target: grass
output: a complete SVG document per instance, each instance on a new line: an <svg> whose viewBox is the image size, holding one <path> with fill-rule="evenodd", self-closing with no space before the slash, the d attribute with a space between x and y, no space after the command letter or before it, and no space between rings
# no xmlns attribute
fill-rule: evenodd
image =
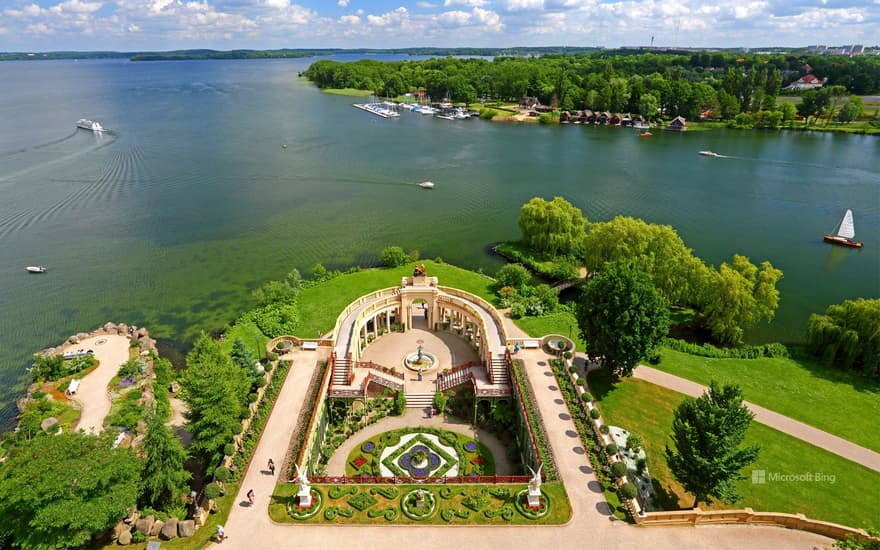
<svg viewBox="0 0 880 550"><path fill-rule="evenodd" d="M326 510L331 506L354 512L349 519L340 514L331 520L325 519L324 513L320 511L313 517L302 522L294 520L287 511L287 504L295 495L298 489L297 484L279 483L276 487L269 509L270 518L277 523L406 525L507 525L511 524L528 525L543 524L558 525L566 523L571 517L571 508L564 486L558 482L542 483L542 490L549 498L552 507L546 517L536 520L530 520L515 511L508 522L501 517L487 517L485 511L498 511L503 507L514 508L513 497L501 498L488 494L488 490L508 489L512 495L525 488L525 484L468 485L348 485L343 487L369 494L378 502L361 512L347 504L354 494L347 493L337 499L330 498L331 485L311 485L322 493L324 501L321 510ZM400 501L402 496L420 487L435 494L438 510L428 520L414 521L400 511ZM488 501L487 505L478 512L469 509L462 504L463 496L460 492L468 494L484 494ZM367 511L392 508L397 511L395 519L388 521L381 515L370 519ZM454 516L448 522L440 517L443 509L468 510L468 518ZM390 499L373 491L379 488L397 489L397 495ZM453 493L448 499L439 494L444 489Z"/></svg>
<svg viewBox="0 0 880 550"><path fill-rule="evenodd" d="M758 460L743 472L750 478L739 482L737 489L743 498L736 504L716 503L708 507L701 503L704 509L734 509L750 507L758 511L802 513L809 517L857 527L880 527L876 512L880 507L880 494L870 488L880 487L880 473L854 463L761 424L753 423L748 432L745 444L758 444L762 448ZM663 508L670 509L692 506L693 499L673 477L666 463L664 449L670 438L674 408L685 399L684 395L638 379L624 379L613 386L603 373L595 372L589 379L591 390L609 424L623 427L642 436L648 457L648 465ZM786 482L768 480L767 484L751 484L750 473L751 469L783 474L823 473L834 476L834 481Z"/></svg>
<svg viewBox="0 0 880 550"><path fill-rule="evenodd" d="M367 97L373 95L373 92L369 90L363 90L351 88L334 89L332 88L325 88L320 91L326 93L336 95L348 96L355 97Z"/></svg>
<svg viewBox="0 0 880 550"><path fill-rule="evenodd" d="M532 337L540 337L549 334L556 334L567 336L570 334L572 339L576 345L576 350L581 352L585 351L584 343L580 337L578 326L575 316L571 313L564 311L560 311L546 315L534 317L525 317L514 320L514 323Z"/></svg>
<svg viewBox="0 0 880 550"><path fill-rule="evenodd" d="M880 453L880 433L876 426L876 420L880 415L880 383L853 373L825 366L796 348L791 358L727 359L708 358L687 354L663 348L661 363L654 368L706 385L713 379L721 383L740 385L746 400L808 424Z"/></svg>
<svg viewBox="0 0 880 550"><path fill-rule="evenodd" d="M370 269L339 276L315 286L301 291L299 299L300 327L297 336L312 337L319 331L326 333L332 330L339 314L352 302L361 296L380 289L399 285L402 277L412 275L413 267L418 263L425 263L428 276L438 276L441 285L458 288L473 293L493 303L495 297L490 288L494 280L484 275L446 264L441 264L431 261L420 261L391 269Z"/></svg>

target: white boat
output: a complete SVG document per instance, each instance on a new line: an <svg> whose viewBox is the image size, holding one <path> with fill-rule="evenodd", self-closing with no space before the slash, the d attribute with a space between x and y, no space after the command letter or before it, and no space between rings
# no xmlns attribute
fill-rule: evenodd
<svg viewBox="0 0 880 550"><path fill-rule="evenodd" d="M78 128L79 128L95 132L103 132L104 128L97 121L93 121L89 119L79 119L76 124Z"/></svg>
<svg viewBox="0 0 880 550"><path fill-rule="evenodd" d="M27 266L25 270L31 273L45 273L47 270L47 268L43 266Z"/></svg>
<svg viewBox="0 0 880 550"><path fill-rule="evenodd" d="M712 157L717 157L721 156L719 154L712 151L706 150L702 151L699 151L698 154L700 155Z"/></svg>
<svg viewBox="0 0 880 550"><path fill-rule="evenodd" d="M824 236L824 241L836 244L857 248L862 248L862 243L854 240L855 233L854 226L853 215L851 210L847 209L843 217L831 235Z"/></svg>
<svg viewBox="0 0 880 550"><path fill-rule="evenodd" d="M426 181L419 183L419 186L424 189L433 189L434 187L434 183L429 181Z"/></svg>
<svg viewBox="0 0 880 550"><path fill-rule="evenodd" d="M646 122L640 121L638 121L633 124L633 128L635 129L644 130L650 129L650 125Z"/></svg>

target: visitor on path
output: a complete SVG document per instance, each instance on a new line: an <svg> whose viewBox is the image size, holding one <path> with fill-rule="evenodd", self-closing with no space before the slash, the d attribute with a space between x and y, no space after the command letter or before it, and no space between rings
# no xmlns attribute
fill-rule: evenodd
<svg viewBox="0 0 880 550"><path fill-rule="evenodd" d="M418 381L421 382L422 380L422 369L423 368L419 367L418 372Z"/></svg>
<svg viewBox="0 0 880 550"><path fill-rule="evenodd" d="M222 541L229 537L225 534L225 531L223 525L218 525L217 527L217 531L216 535L218 543L222 543Z"/></svg>
<svg viewBox="0 0 880 550"><path fill-rule="evenodd" d="M514 354L516 354L519 352L520 348L519 342L514 345Z"/></svg>
<svg viewBox="0 0 880 550"><path fill-rule="evenodd" d="M250 489L247 494L247 497L249 501L250 505L253 505L255 496L254 490Z"/></svg>
<svg viewBox="0 0 880 550"><path fill-rule="evenodd" d="M268 464L268 469L270 473L270 475L274 476L275 474L275 466L274 461L270 458L269 457Z"/></svg>

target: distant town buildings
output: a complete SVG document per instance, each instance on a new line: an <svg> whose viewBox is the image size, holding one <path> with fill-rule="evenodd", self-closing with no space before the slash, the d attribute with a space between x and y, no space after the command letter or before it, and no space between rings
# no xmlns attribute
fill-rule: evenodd
<svg viewBox="0 0 880 550"><path fill-rule="evenodd" d="M865 46L860 44L855 44L853 45L833 46L831 47L824 45L807 46L807 50L812 53L823 55L843 55L856 56L865 54Z"/></svg>

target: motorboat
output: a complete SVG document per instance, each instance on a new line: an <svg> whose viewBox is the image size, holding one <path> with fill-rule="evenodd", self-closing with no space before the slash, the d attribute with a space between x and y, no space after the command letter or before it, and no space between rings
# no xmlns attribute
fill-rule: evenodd
<svg viewBox="0 0 880 550"><path fill-rule="evenodd" d="M719 154L712 151L706 150L702 151L699 151L698 154L704 156L715 157L719 157L720 155Z"/></svg>
<svg viewBox="0 0 880 550"><path fill-rule="evenodd" d="M853 215L851 210L847 208L843 217L831 235L824 235L824 241L834 244L856 248L862 248L862 243L854 240L855 232L854 228Z"/></svg>
<svg viewBox="0 0 880 550"><path fill-rule="evenodd" d="M644 130L650 129L650 125L646 122L642 121L636 121L633 125L634 130L635 129Z"/></svg>
<svg viewBox="0 0 880 550"><path fill-rule="evenodd" d="M435 184L432 182L428 181L424 181L420 183L419 182L419 186L424 189L433 189Z"/></svg>
<svg viewBox="0 0 880 550"><path fill-rule="evenodd" d="M84 118L78 120L76 124L78 128L88 130L94 132L103 132L104 129L99 122Z"/></svg>
<svg viewBox="0 0 880 550"><path fill-rule="evenodd" d="M47 268L43 266L27 266L25 270L31 273L45 273L47 270Z"/></svg>
<svg viewBox="0 0 880 550"><path fill-rule="evenodd" d="M639 132L640 137L649 137L653 135L650 131Z"/></svg>

